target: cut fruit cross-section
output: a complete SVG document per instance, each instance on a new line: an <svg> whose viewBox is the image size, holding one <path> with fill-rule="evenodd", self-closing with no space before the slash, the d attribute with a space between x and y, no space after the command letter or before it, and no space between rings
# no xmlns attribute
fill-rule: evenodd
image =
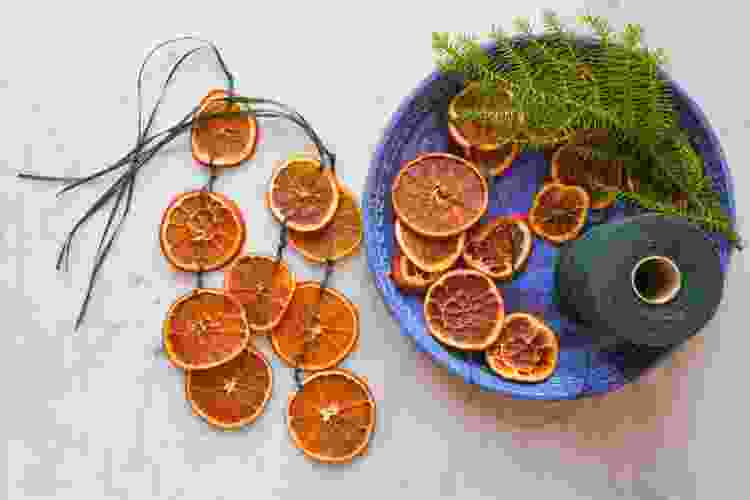
<svg viewBox="0 0 750 500"><path fill-rule="evenodd" d="M250 332L242 306L237 299L220 290L204 289L199 288L180 298L170 307L163 328L164 348L171 362L178 367L188 370L208 369L222 364L239 355L249 342Z"/></svg>
<svg viewBox="0 0 750 500"><path fill-rule="evenodd" d="M229 263L240 251L244 243L246 231L243 217L237 205L227 197L217 193L202 190L184 193L176 197L165 211L160 228L160 243L163 254L172 265L179 270L192 272L217 270Z"/></svg>
<svg viewBox="0 0 750 500"><path fill-rule="evenodd" d="M366 451L376 421L375 402L365 381L348 371L336 369L316 373L306 378L301 389L290 395L287 411L287 426L293 442L307 456L318 461L328 463L339 463L348 462Z"/></svg>
<svg viewBox="0 0 750 500"><path fill-rule="evenodd" d="M311 281L298 284L286 313L279 324L272 332L271 336L273 349L282 360L292 367L299 367L306 371L324 370L333 367L343 360L355 347L359 334L359 320L356 306L336 290L329 288L322 290L322 297L320 283Z"/></svg>
<svg viewBox="0 0 750 500"><path fill-rule="evenodd" d="M219 366L204 370L191 370L186 373L185 384L186 397L190 402L195 413L202 417L212 425L225 429L235 429L252 423L263 411L272 393L272 375L271 366L262 353L248 348L231 360Z"/></svg>
<svg viewBox="0 0 750 500"><path fill-rule="evenodd" d="M223 116L197 121L193 128L191 139L192 151L194 158L201 163L218 167L229 167L238 165L252 156L257 142L257 123L254 117L249 116ZM223 100L227 95L225 91L218 89L210 91L202 100L200 109L197 114L197 119L215 114L233 113L241 111L240 105Z"/></svg>
<svg viewBox="0 0 750 500"><path fill-rule="evenodd" d="M405 255L397 254L393 255L389 276L403 293L412 294L418 294L425 293L430 285L436 281L443 273L428 273L423 271L416 266Z"/></svg>
<svg viewBox="0 0 750 500"><path fill-rule="evenodd" d="M459 349L472 351L483 350L494 342L500 333L505 312L503 298L495 283L483 273L473 270L454 270L445 274L429 288L424 304L424 314L429 330L434 337L446 345Z"/></svg>
<svg viewBox="0 0 750 500"><path fill-rule="evenodd" d="M463 251L467 233L461 233L456 236L438 239L421 236L408 228L397 219L394 225L394 234L400 250L420 269L429 273L435 273L445 271L453 267Z"/></svg>
<svg viewBox="0 0 750 500"><path fill-rule="evenodd" d="M590 206L590 199L588 194L582 187L550 183L543 187L536 195L528 217L529 225L535 233L553 243L557 244L574 239L578 236L585 224Z"/></svg>
<svg viewBox="0 0 750 500"><path fill-rule="evenodd" d="M256 331L267 331L275 327L281 320L292 298L296 284L295 279L286 262L282 261L277 262L274 258L257 255L245 255L236 259L230 267L226 269L224 276L224 288L241 302L247 315L250 328Z"/></svg>
<svg viewBox="0 0 750 500"><path fill-rule="evenodd" d="M495 279L510 279L525 263L531 253L533 242L531 231L525 221L512 217L502 216L493 219L478 226L471 230L463 254L464 260L467 265L486 274Z"/></svg>
<svg viewBox="0 0 750 500"><path fill-rule="evenodd" d="M486 359L489 366L495 373L510 380L526 382L540 382L551 376L557 365L559 353L559 342L555 333L552 329L539 319L532 315L524 313L513 313L506 318L500 335L496 342L486 350Z"/></svg>

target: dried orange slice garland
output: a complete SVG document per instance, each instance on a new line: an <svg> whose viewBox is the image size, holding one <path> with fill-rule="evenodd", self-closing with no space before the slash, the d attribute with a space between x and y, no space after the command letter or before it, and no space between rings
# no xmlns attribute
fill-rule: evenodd
<svg viewBox="0 0 750 500"><path fill-rule="evenodd" d="M375 404L363 378L335 368L355 347L360 333L357 307L336 290L328 287L334 261L353 253L362 242L362 220L356 198L335 174L335 155L327 149L305 118L287 105L268 99L237 96L234 79L215 44L192 37L184 37L161 43L148 54L138 76L139 136L135 147L113 165L82 178L19 174L23 178L64 183L63 193L120 169L125 173L104 192L72 229L59 254L58 269L66 263L74 236L87 221L110 201L114 201L101 239L87 293L75 324L78 329L85 315L95 279L132 204L136 175L158 152L186 131L191 133L192 156L210 176L204 188L179 194L166 208L159 229L160 250L173 269L197 274L197 287L171 304L162 327L162 350L173 365L185 371L185 395L195 414L221 429L234 429L250 424L262 414L272 394L273 378L269 362L254 343L270 332L275 350L294 370L297 391L290 401L290 437L306 455L327 462L344 462L366 450L375 422ZM253 157L258 139L258 120L282 118L300 127L311 141L314 154L293 155L274 173L265 199L269 209L282 226L275 256L240 255L246 242L246 227L239 207L224 195L214 192L214 183L225 168L238 166ZM175 75L188 58L200 50L212 50L226 78L228 88L211 90L187 116L174 125L156 134L152 130L155 116ZM145 66L154 54L165 47L188 41L202 44L184 53L170 69L160 94L147 120L141 115L141 91ZM325 278L320 282L298 283L283 258L290 236L295 247L309 260L325 264ZM204 288L203 272L224 271L224 289ZM323 425L299 417L315 411ZM295 327L302 319L308 327L301 337ZM313 401L310 390L324 398ZM314 440L308 438L321 428Z"/></svg>

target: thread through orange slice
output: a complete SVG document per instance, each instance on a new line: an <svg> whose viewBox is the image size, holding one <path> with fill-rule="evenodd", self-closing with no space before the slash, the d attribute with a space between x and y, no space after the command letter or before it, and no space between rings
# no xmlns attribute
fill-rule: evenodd
<svg viewBox="0 0 750 500"><path fill-rule="evenodd" d="M219 167L229 167L236 166L251 157L254 152L257 140L257 123L254 117L249 116L223 116L197 122L192 130L191 138L192 152L195 159L204 164ZM201 100L201 106L196 116L200 117L215 114L238 112L242 109L239 104L226 101L222 98L227 96L226 91L218 89L213 89Z"/></svg>

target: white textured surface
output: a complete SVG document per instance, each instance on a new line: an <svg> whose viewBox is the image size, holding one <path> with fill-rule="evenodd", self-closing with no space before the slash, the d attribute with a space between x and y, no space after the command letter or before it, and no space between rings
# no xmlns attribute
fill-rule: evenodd
<svg viewBox="0 0 750 500"><path fill-rule="evenodd" d="M0 71L2 210L3 341L6 394L3 433L8 446L8 498L136 498L384 498L395 495L417 498L592 498L695 499L734 487L744 491L741 439L749 416L743 392L749 343L741 307L749 285L743 255L735 255L724 301L717 318L672 361L639 385L597 400L555 405L503 400L468 387L414 352L401 336L369 280L364 253L341 267L332 283L359 305L362 319L361 346L344 364L368 377L379 403L378 428L368 456L346 467L325 467L307 461L289 443L283 415L292 374L275 359L274 399L254 427L239 433L216 433L190 414L184 402L180 374L153 354L167 305L193 285L192 279L170 273L158 249L157 224L170 196L203 183L202 172L194 167L185 137L149 166L139 178L134 209L100 278L85 326L74 336L71 323L79 306L103 217L90 224L74 247L71 275L56 274L52 266L62 237L104 184L87 187L76 195L55 199L53 186L19 182L13 177L21 168L51 175L82 174L101 167L129 148L136 134L135 75L144 53L158 41L189 32L214 41L221 48L243 94L277 98L299 109L338 154L342 180L361 193L371 153L385 124L400 101L432 68L431 31L485 31L494 23L507 25L514 15L536 15L527 2L463 2L245 2L237 6L204 2L22 2L6 10L0 38L4 48ZM746 234L744 198L750 181L745 166L750 125L745 106L747 73L744 62L744 8L739 2L613 1L546 2L567 17L588 7L616 22L633 21L645 25L650 43L670 50L673 75L701 105L722 139L737 189L740 230ZM216 187L239 202L249 221L248 251L271 252L277 232L260 200L273 161L304 147L303 136L289 126L265 125L259 154L253 163L220 179ZM161 126L173 121L220 80L210 57L203 57L177 80L162 114ZM164 57L152 64L146 93L150 99L163 76ZM323 273L294 256L290 262L301 278L319 278Z"/></svg>

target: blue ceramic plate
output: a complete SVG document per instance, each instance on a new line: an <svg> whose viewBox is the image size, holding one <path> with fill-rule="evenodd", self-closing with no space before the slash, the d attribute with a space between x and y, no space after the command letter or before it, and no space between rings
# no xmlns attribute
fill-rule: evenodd
<svg viewBox="0 0 750 500"><path fill-rule="evenodd" d="M391 120L372 160L363 197L364 231L368 263L378 289L404 335L414 340L416 349L429 353L433 359L470 383L517 398L548 400L572 399L617 390L652 366L668 352L658 350L640 351L613 350L594 353L583 336L576 334L576 325L560 314L554 300L554 267L558 249L536 238L527 270L507 285L500 282L507 313L522 311L539 313L560 334L561 350L558 368L552 377L540 384L519 384L494 375L484 363L482 353L466 353L446 347L435 341L426 328L422 307L422 297L403 295L388 277L394 245L390 188L401 166L420 154L452 150L447 131L447 109L450 99L463 88L460 80L435 72L422 81L412 93L405 98ZM718 138L700 109L676 83L672 82L675 103L681 116L681 124L696 137L694 145L704 159L706 168L722 195L722 205L734 220L735 208L731 178ZM488 216L528 212L534 195L548 171L548 163L540 153L523 153L492 188ZM723 237L711 235L719 245L723 268L726 269L730 253L729 244ZM617 204L610 212L610 221L626 216L628 208Z"/></svg>

